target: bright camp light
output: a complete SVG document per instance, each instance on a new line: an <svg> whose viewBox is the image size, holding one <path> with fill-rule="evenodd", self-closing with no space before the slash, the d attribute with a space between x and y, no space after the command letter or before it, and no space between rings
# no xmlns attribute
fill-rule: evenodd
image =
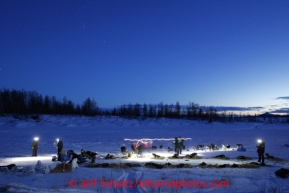
<svg viewBox="0 0 289 193"><path fill-rule="evenodd" d="M4 162L12 163L17 162L15 163L20 162L26 162L35 161L37 162L38 160L45 161L51 161L51 159L54 154L51 154L43 156L31 157L15 157L2 159L4 160Z"/></svg>

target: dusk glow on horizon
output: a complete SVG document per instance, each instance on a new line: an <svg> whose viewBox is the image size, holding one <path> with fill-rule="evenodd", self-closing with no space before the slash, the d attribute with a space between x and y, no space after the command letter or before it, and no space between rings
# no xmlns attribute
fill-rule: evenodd
<svg viewBox="0 0 289 193"><path fill-rule="evenodd" d="M229 111L248 111L261 113L268 112L272 113L289 114L289 53L289 11L288 13L289 1L257 0L234 1L226 0L213 1L207 0L194 0L174 1L170 0L122 1L85 0L81 1L26 1L0 1L0 88L35 91L42 95L55 96L60 100L64 97L79 105L88 97L93 98L100 108L111 108L126 104L157 104L161 102L174 105L178 100L181 105L187 105L190 101L200 105L220 107Z"/></svg>

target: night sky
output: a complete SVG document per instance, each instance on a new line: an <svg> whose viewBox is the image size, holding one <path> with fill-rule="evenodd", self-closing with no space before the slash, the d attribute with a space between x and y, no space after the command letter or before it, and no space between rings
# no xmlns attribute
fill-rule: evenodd
<svg viewBox="0 0 289 193"><path fill-rule="evenodd" d="M226 0L93 0L60 0L0 0L0 88L35 91L43 95L54 96L61 100L65 97L79 105L88 97L93 98L100 107L109 108L129 103L164 104L175 104L178 100L183 106L192 101L201 105L248 108L261 107L260 112L289 112L289 0L244 0L240 1Z"/></svg>

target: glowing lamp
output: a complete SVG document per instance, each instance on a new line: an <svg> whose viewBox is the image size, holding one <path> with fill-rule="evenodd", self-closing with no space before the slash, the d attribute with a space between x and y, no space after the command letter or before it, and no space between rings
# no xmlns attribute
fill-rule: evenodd
<svg viewBox="0 0 289 193"><path fill-rule="evenodd" d="M59 138L57 138L56 141L59 142Z"/></svg>
<svg viewBox="0 0 289 193"><path fill-rule="evenodd" d="M260 139L257 140L258 143L262 143L262 140Z"/></svg>
<svg viewBox="0 0 289 193"><path fill-rule="evenodd" d="M37 137L35 137L34 140L37 141L40 139Z"/></svg>

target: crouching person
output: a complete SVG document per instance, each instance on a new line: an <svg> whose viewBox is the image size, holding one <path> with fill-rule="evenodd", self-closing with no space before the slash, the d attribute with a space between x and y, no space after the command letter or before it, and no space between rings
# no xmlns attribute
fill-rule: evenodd
<svg viewBox="0 0 289 193"><path fill-rule="evenodd" d="M76 158L77 158L77 162L78 164L86 162L86 158L81 156L82 155L77 154L72 150L68 150L67 153L67 157L65 161L69 163L70 163Z"/></svg>

